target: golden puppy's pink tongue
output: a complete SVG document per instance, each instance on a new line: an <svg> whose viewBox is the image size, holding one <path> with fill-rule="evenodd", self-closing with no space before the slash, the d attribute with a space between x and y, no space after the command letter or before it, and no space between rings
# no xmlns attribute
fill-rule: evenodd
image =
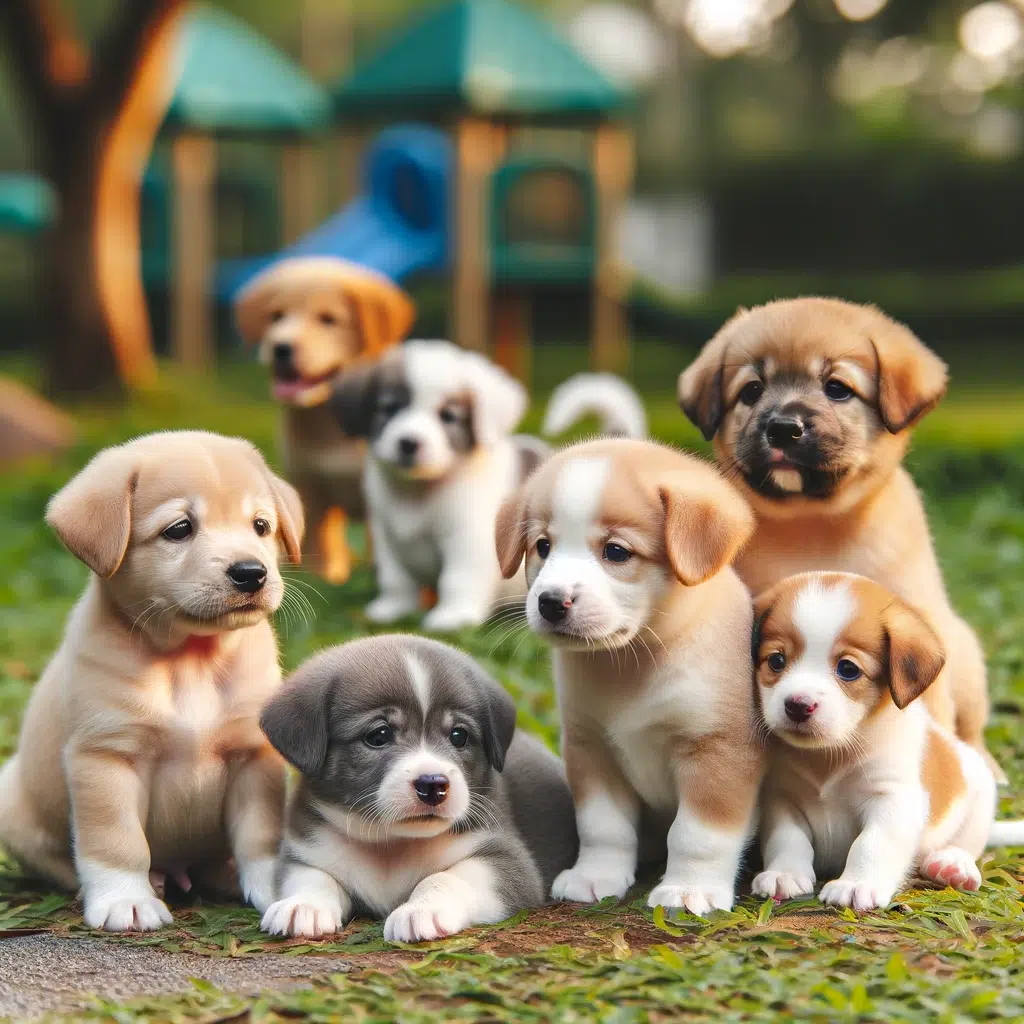
<svg viewBox="0 0 1024 1024"><path fill-rule="evenodd" d="M274 380L272 384L272 395L275 399L287 401L295 399L304 389L305 385L301 380L289 381Z"/></svg>

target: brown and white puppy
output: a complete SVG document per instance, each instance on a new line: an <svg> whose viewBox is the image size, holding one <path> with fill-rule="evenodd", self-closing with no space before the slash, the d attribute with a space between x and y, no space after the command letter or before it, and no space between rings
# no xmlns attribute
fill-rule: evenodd
<svg viewBox="0 0 1024 1024"><path fill-rule="evenodd" d="M994 831L995 782L981 755L934 721L919 698L944 668L943 642L919 612L885 588L861 576L841 573L806 573L787 578L756 600L754 652L761 713L770 735L768 764L761 804L761 841L765 868L752 882L755 894L785 899L812 892L817 877L836 878L821 888L821 901L863 911L886 905L915 870L933 882L976 891L982 880L975 861L990 840L1013 843L1023 839L1021 823L1000 822Z"/></svg>
<svg viewBox="0 0 1024 1024"><path fill-rule="evenodd" d="M707 463L653 442L605 439L569 446L544 463L503 507L497 522L497 546L503 574L511 578L526 558L528 624L551 642L563 733L563 751L576 808L581 853L574 867L558 876L551 891L556 898L586 902L624 895L633 883L642 844L668 853L664 878L648 897L650 906L683 907L695 914L732 906L740 857L750 835L762 763L749 670L750 595L729 564L752 530L751 512L739 494Z"/></svg>
<svg viewBox="0 0 1024 1024"><path fill-rule="evenodd" d="M946 365L907 329L874 308L826 298L800 298L740 311L721 329L679 378L679 398L684 412L713 444L720 467L744 489L758 519L754 537L737 561L737 571L755 594L798 572L816 570L848 571L872 578L919 608L946 643L947 665L924 698L937 721L988 757L983 738L988 702L984 657L975 634L951 607L935 555L921 499L908 472L900 466L914 425L943 397L947 383Z"/></svg>
<svg viewBox="0 0 1024 1024"><path fill-rule="evenodd" d="M270 368L273 396L283 404L281 455L287 475L300 492L310 523L306 554L307 563L332 583L344 583L351 571L351 556L346 539L346 520L364 517L361 477L365 445L343 435L326 405L335 378L360 359L375 359L407 334L416 311L409 297L392 281L359 265L331 257L282 259L257 276L237 297L235 311L239 332L246 341L259 344L259 359Z"/></svg>
<svg viewBox="0 0 1024 1024"><path fill-rule="evenodd" d="M285 589L277 565L280 548L298 562L304 521L296 491L269 471L260 453L246 441L200 432L155 433L100 453L50 501L46 518L65 545L93 571L84 593L70 615L61 645L38 682L27 707L16 754L0 771L0 843L28 869L65 888L82 887L86 924L115 931L156 929L172 918L151 884L151 873L175 877L183 888L223 878L233 857L244 897L263 910L273 898L273 867L281 833L285 765L258 728L259 709L280 683L276 644L268 618L279 606Z"/></svg>

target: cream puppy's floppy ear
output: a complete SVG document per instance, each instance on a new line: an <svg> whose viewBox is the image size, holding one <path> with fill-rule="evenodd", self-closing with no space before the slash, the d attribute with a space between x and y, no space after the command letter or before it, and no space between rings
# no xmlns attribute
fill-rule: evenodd
<svg viewBox="0 0 1024 1024"><path fill-rule="evenodd" d="M669 563L676 577L686 586L697 585L714 576L729 564L752 535L754 524L752 512L744 499L723 480L715 480L715 486L695 486L692 476L681 476L677 482L662 484L658 489L664 511L665 548Z"/></svg>
<svg viewBox="0 0 1024 1024"><path fill-rule="evenodd" d="M254 344L260 340L266 328L269 316L269 308L279 289L278 276L273 267L259 275L239 293L234 303L234 317L237 331L245 343Z"/></svg>
<svg viewBox="0 0 1024 1024"><path fill-rule="evenodd" d="M473 352L464 352L460 355L465 360L466 380L472 395L474 436L481 447L489 447L510 434L518 425L526 411L528 400L526 389L517 380L480 354Z"/></svg>
<svg viewBox="0 0 1024 1024"><path fill-rule="evenodd" d="M301 564L301 544L305 529L304 512L300 496L293 486L281 478L269 472L271 488L274 495L281 539L290 563Z"/></svg>
<svg viewBox="0 0 1024 1024"><path fill-rule="evenodd" d="M521 490L507 497L502 504L497 515L495 529L496 548L500 568L504 579L510 579L516 575L525 555L527 535L526 506L525 496Z"/></svg>
<svg viewBox="0 0 1024 1024"><path fill-rule="evenodd" d="M677 396L682 411L701 432L706 441L712 440L717 432L725 412L724 404L723 381L725 357L728 344L725 334L726 328L747 312L741 309L703 348L694 361L680 375L678 381Z"/></svg>
<svg viewBox="0 0 1024 1024"><path fill-rule="evenodd" d="M364 438L369 436L376 404L379 378L379 363L370 363L352 367L341 374L334 386L329 402L329 406L343 432L351 437Z"/></svg>
<svg viewBox="0 0 1024 1024"><path fill-rule="evenodd" d="M129 542L131 530L131 503L138 476L137 459L122 448L116 447L101 452L92 459L83 470L50 499L46 513L46 520L65 546L101 578L110 578L121 565Z"/></svg>
<svg viewBox="0 0 1024 1024"><path fill-rule="evenodd" d="M937 404L945 393L948 380L947 368L944 362L921 342L908 328L875 311L881 326L870 327L871 341L876 354L878 367L878 395L879 413L888 432L895 434L914 424Z"/></svg>
<svg viewBox="0 0 1024 1024"><path fill-rule="evenodd" d="M924 692L938 676L945 664L945 650L939 637L918 611L902 600L894 598L883 613L884 628L888 642L888 665L889 687L893 701L902 710Z"/></svg>

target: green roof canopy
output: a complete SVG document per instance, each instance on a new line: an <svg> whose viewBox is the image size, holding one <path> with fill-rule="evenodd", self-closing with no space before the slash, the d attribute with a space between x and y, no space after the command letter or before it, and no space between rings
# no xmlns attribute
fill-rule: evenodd
<svg viewBox="0 0 1024 1024"><path fill-rule="evenodd" d="M337 86L334 95L336 110L347 116L432 117L470 113L496 117L541 118L552 120L590 120L604 117L623 105L626 96L539 17L504 0L457 0L429 13Z"/></svg>
<svg viewBox="0 0 1024 1024"><path fill-rule="evenodd" d="M13 232L23 234L35 234L47 228L52 222L56 213L56 199L52 189L45 181L33 175L26 174L0 173L0 231Z"/></svg>
<svg viewBox="0 0 1024 1024"><path fill-rule="evenodd" d="M221 9L198 5L185 13L176 58L177 85L164 124L165 130L189 130L213 133L301 133L314 131L326 126L330 118L330 102L325 92L297 65L241 21Z"/></svg>

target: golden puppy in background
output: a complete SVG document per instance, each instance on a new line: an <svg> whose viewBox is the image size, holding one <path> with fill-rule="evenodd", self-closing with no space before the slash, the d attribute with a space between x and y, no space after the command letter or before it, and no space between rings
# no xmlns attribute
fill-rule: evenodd
<svg viewBox="0 0 1024 1024"><path fill-rule="evenodd" d="M740 858L751 833L762 764L750 670L751 599L729 563L750 535L753 520L747 504L710 464L653 442L607 439L571 445L543 463L502 507L495 530L502 575L511 579L526 559L528 625L550 642L563 732L563 753L575 805L580 848L576 865L557 876L551 892L556 899L590 902L627 893L641 859L667 859L666 872L647 903L702 914L732 907Z"/></svg>
<svg viewBox="0 0 1024 1024"><path fill-rule="evenodd" d="M989 710L984 656L976 635L951 607L933 546L921 498L908 472L901 465L914 425L941 400L947 385L946 365L908 329L874 308L826 298L800 298L740 311L726 323L679 378L679 399L684 412L713 444L721 468L743 488L757 515L756 533L737 561L737 570L755 595L794 573L816 570L847 571L872 578L922 610L948 649L946 667L924 697L936 720L985 755L998 779L1005 778L985 750L983 732Z"/></svg>
<svg viewBox="0 0 1024 1024"><path fill-rule="evenodd" d="M281 682L276 645L268 617L281 603L284 587L277 565L280 548L298 562L303 528L302 509L294 488L271 474L259 452L247 441L197 431L152 434L101 452L50 501L46 518L67 548L93 570L86 590L69 617L63 641L33 691L24 717L17 753L0 771L0 843L28 869L65 888L82 888L86 924L114 931L155 929L172 918L153 887L151 874L174 877L185 890L194 882L223 888L233 858L243 896L262 911L273 901L274 863L281 834L285 781L284 765L259 728L259 711Z"/></svg>
<svg viewBox="0 0 1024 1024"><path fill-rule="evenodd" d="M359 359L372 360L403 339L413 323L416 310L410 298L389 279L357 264L331 257L308 257L282 260L270 266L242 290L234 304L239 333L248 343L258 343L260 360L270 369L273 396L284 405L280 446L285 472L300 493L310 523L305 554L307 563L331 583L343 583L349 578L352 559L345 534L348 519L363 520L365 512L361 482L365 443L345 436L325 404L337 376Z"/></svg>

